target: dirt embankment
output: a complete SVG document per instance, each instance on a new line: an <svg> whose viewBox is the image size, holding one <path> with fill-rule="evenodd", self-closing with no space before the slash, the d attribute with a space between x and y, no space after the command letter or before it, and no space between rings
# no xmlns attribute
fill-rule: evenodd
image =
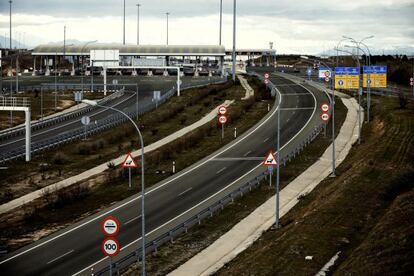
<svg viewBox="0 0 414 276"><path fill-rule="evenodd" d="M282 221L283 228L277 231L268 231L251 247L219 271L216 275L315 275L337 252L341 251L340 256L332 270L334 275L410 275L414 270L414 228L412 221L414 210L414 143L414 104L410 103L408 109L399 109L397 99L382 98L374 97L374 121L365 126L363 133L363 143L354 147L348 157L338 169L339 176L333 179L326 179L310 194L303 199ZM305 256L312 256L313 260L305 260Z"/></svg>

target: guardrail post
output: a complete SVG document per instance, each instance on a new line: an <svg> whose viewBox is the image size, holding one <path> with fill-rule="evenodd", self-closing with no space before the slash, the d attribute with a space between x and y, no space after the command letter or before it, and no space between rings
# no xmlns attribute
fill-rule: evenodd
<svg viewBox="0 0 414 276"><path fill-rule="evenodd" d="M172 243L174 243L173 235L172 231L169 231L170 241Z"/></svg>
<svg viewBox="0 0 414 276"><path fill-rule="evenodd" d="M201 225L200 215L198 213L197 216L198 224Z"/></svg>
<svg viewBox="0 0 414 276"><path fill-rule="evenodd" d="M154 252L156 255L158 251L157 250L157 243L154 239L153 244L154 248Z"/></svg>

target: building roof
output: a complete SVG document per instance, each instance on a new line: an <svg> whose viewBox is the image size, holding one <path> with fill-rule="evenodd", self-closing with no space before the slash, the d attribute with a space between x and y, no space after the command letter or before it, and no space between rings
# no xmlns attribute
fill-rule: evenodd
<svg viewBox="0 0 414 276"><path fill-rule="evenodd" d="M90 50L119 50L119 54L125 56L196 56L225 56L225 49L223 46L205 45L133 45L111 44L96 44L91 43L86 45L73 45L64 47L63 44L50 44L37 46L33 51L32 55L63 55L64 50L66 55L82 55L87 56L90 54Z"/></svg>

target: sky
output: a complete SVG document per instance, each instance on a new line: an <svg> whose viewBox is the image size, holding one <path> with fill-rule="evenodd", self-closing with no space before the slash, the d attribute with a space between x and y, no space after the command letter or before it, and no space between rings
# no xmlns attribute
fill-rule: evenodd
<svg viewBox="0 0 414 276"><path fill-rule="evenodd" d="M338 43L344 34L357 40L373 35L373 39L365 40L368 45L378 52L394 50L398 52L414 53L414 0L277 0L237 0L237 48L269 48L269 42L273 42L278 53L328 54ZM13 0L12 6L13 38L26 45L35 46L39 44L63 41L63 28L67 25L67 40L109 42L122 43L123 15L123 0ZM166 12L170 12L169 21L169 45L217 45L219 41L219 16L220 0L126 0L126 43L135 44L137 39L137 9L136 4L140 2L140 44L166 44ZM228 48L232 48L232 28L233 0L223 0L223 44ZM9 0L0 0L0 36L9 37ZM0 39L0 44L4 45L4 39Z"/></svg>

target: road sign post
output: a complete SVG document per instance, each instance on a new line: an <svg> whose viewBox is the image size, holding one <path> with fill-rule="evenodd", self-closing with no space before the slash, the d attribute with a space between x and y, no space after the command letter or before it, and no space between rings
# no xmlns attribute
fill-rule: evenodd
<svg viewBox="0 0 414 276"><path fill-rule="evenodd" d="M137 165L132 156L131 153L128 153L124 161L121 166L124 168L128 168L129 174L129 187L130 189L132 185L132 181L131 170L133 168L137 168Z"/></svg>
<svg viewBox="0 0 414 276"><path fill-rule="evenodd" d="M81 122L84 126L84 140L86 140L87 132L87 127L90 123L90 117L88 116L84 116L81 118Z"/></svg>
<svg viewBox="0 0 414 276"><path fill-rule="evenodd" d="M221 137L223 141L224 137L224 126L227 122L227 117L224 115L219 116L219 120L218 118L220 124L221 124L222 131L222 135Z"/></svg>

